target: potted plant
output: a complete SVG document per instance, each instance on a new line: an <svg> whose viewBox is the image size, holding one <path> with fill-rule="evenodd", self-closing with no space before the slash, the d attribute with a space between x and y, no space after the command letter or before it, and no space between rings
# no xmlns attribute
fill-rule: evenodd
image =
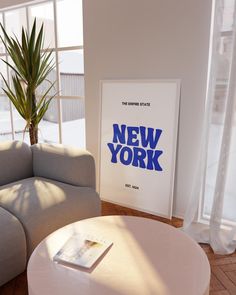
<svg viewBox="0 0 236 295"><path fill-rule="evenodd" d="M22 31L21 41L16 36L12 37L8 36L1 23L1 29L4 34L0 37L5 47L7 53L12 60L12 64L2 59L13 72L12 79L12 88L1 73L1 75L5 83L5 88L2 89L9 98L21 116L26 122L25 130L29 130L30 140L31 145L32 145L38 142L38 126L40 122L47 110L51 101L55 95L49 96L50 92L54 86L55 82L53 83L47 80L48 75L55 67L52 57L52 50L43 50L44 32L43 23L37 35L36 31L36 19L29 35L23 27ZM50 84L40 97L36 97L36 90L46 79Z"/></svg>

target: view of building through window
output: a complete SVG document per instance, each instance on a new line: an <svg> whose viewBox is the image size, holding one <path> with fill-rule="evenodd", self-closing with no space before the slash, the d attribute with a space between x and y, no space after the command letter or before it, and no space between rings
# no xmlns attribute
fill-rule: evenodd
<svg viewBox="0 0 236 295"><path fill-rule="evenodd" d="M48 78L51 81L57 81L55 88L51 93L58 93L51 103L47 112L39 125L39 142L60 143L77 146L83 148L85 147L84 77L83 50L83 30L82 7L82 0L53 0L49 1L42 1L0 11L0 20L9 35L15 35L20 39L22 26L30 30L36 17L38 30L43 22L45 33L44 49L51 48L54 52L54 58L57 66ZM25 122L18 113L3 92L1 87L5 86L0 76L0 141L12 139L17 139L29 142L28 134L24 134ZM9 82L11 79L11 72L1 60L0 62L0 71ZM6 54L3 44L0 41L0 57L10 62L9 58ZM38 95L46 87L48 82L45 81L38 89Z"/></svg>

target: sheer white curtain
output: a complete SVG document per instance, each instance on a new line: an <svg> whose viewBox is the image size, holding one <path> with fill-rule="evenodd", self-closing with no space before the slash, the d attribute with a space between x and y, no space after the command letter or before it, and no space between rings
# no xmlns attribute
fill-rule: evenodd
<svg viewBox="0 0 236 295"><path fill-rule="evenodd" d="M201 147L199 154L198 165L194 182L193 191L186 213L184 223L184 231L191 235L197 242L209 243L216 254L225 254L234 252L236 247L235 232L236 234L236 7L236 0L216 0L214 8L212 33L211 58L208 83L207 97Z"/></svg>

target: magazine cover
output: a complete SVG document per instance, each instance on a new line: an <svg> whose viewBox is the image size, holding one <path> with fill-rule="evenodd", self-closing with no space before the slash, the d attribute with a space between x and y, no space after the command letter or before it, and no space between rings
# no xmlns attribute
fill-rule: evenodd
<svg viewBox="0 0 236 295"><path fill-rule="evenodd" d="M104 239L99 239L86 235L82 234L78 234L71 237L63 246L54 257L53 260L57 262L62 263L70 264L83 267L88 268L92 267L93 265L98 259L112 244L112 242L103 240Z"/></svg>

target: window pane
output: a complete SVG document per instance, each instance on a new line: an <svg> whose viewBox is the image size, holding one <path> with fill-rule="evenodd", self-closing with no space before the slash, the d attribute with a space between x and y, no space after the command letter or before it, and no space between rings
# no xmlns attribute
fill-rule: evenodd
<svg viewBox="0 0 236 295"><path fill-rule="evenodd" d="M47 111L40 123L39 126L39 142L56 143L60 142L59 141L59 124L58 107L58 103L57 99L53 99L51 102ZM57 92L57 80L56 69L54 69L47 77L47 78L37 89L37 96L39 97L45 94L52 84L52 83L56 82L52 89L50 90L48 94L48 98L50 98L50 96L54 96ZM53 54L52 57L55 62L55 54Z"/></svg>
<svg viewBox="0 0 236 295"><path fill-rule="evenodd" d="M30 27L32 27L35 17L37 21L37 31L38 33L41 26L43 22L44 26L44 31L45 35L44 44L44 48L55 48L54 21L53 4L54 3L50 2L48 3L44 3L37 5L33 5L29 7L29 17Z"/></svg>
<svg viewBox="0 0 236 295"><path fill-rule="evenodd" d="M57 0L57 21L58 41L59 47L72 46L78 46L83 45L83 27L82 0Z"/></svg>
<svg viewBox="0 0 236 295"><path fill-rule="evenodd" d="M230 220L231 221L236 222L235 207L236 209L236 197L235 199L236 193L235 179L236 177L236 164L235 166L236 160L236 121L234 121L234 127L233 127L231 143L229 155L229 162L227 172L226 172L228 176L227 179L225 187L225 195L223 209L223 216L226 220ZM235 117L236 115L236 109L235 111Z"/></svg>
<svg viewBox="0 0 236 295"><path fill-rule="evenodd" d="M8 67L9 77L9 81L8 81L10 85L10 86L13 90L13 84L12 77L16 75L15 71L10 67L6 66ZM8 60L7 60L10 65L14 68L16 68L14 63L12 59L11 60L10 56L8 56Z"/></svg>
<svg viewBox="0 0 236 295"><path fill-rule="evenodd" d="M14 106L13 107L13 120L15 135L15 139L17 140L24 141L28 143L29 143L29 137L28 132L25 131L26 123L27 122L23 119Z"/></svg>
<svg viewBox="0 0 236 295"><path fill-rule="evenodd" d="M57 99L53 99L51 102L47 111L40 123L39 126L39 142L56 143L60 142L59 141L59 127L58 108L58 103Z"/></svg>
<svg viewBox="0 0 236 295"><path fill-rule="evenodd" d="M12 138L11 122L10 117L10 107L9 100L8 98L4 96L0 96L0 141L11 140Z"/></svg>
<svg viewBox="0 0 236 295"><path fill-rule="evenodd" d="M233 22L234 12L233 14L234 8L234 0L224 0L223 3L223 18L222 27L222 31L228 31L232 30Z"/></svg>
<svg viewBox="0 0 236 295"><path fill-rule="evenodd" d="M3 78L7 79L7 67L5 63L1 60L0 61L0 73L5 77ZM4 93L2 89L2 88L4 85L4 81L1 75L0 77L0 94L3 94Z"/></svg>
<svg viewBox="0 0 236 295"><path fill-rule="evenodd" d="M53 87L49 92L48 95L55 95L57 92L57 79L56 68L50 72L46 78L38 87L36 91L37 96L44 95L45 93L50 87L53 83L55 83ZM52 53L50 60L52 60L52 63L55 63L55 53Z"/></svg>
<svg viewBox="0 0 236 295"><path fill-rule="evenodd" d="M26 14L26 9L24 8L19 8L21 9L12 10L5 13L6 30L8 34L12 35L10 36L16 35L19 39L21 38L21 34L22 26L25 28L27 28Z"/></svg>
<svg viewBox="0 0 236 295"><path fill-rule="evenodd" d="M214 101L213 105L213 109L212 124L220 124L224 121L225 107L225 100L227 92L227 87L229 80L230 68L232 51L233 37L232 26L233 22L234 8L234 0L224 0L222 8L223 10L223 14L222 25L220 29L221 33L220 39L218 41L217 51L218 57L218 62L216 74L216 84Z"/></svg>
<svg viewBox="0 0 236 295"><path fill-rule="evenodd" d="M61 95L76 96L84 96L84 67L83 54L83 50L77 50L73 51L68 51L60 52L59 55L59 67L61 83Z"/></svg>
<svg viewBox="0 0 236 295"><path fill-rule="evenodd" d="M27 131L26 130L24 135L23 130L19 131L21 132L17 131L19 132L15 132L15 140L22 141L26 142L29 146L30 144L29 132Z"/></svg>
<svg viewBox="0 0 236 295"><path fill-rule="evenodd" d="M26 125L25 121L19 114L15 107L12 104L13 116L13 120L15 135L15 139L23 140L25 125ZM12 84L12 75L14 75L15 74L13 70L9 68L10 80L10 85L11 89L13 89ZM5 70L3 70L5 78L7 77L7 66L2 62L3 67L0 68ZM9 57L8 62L13 65L12 61ZM25 134L25 138L24 140L27 141L27 134ZM9 120L9 128L11 128L11 124ZM3 84L3 81L0 81L0 83L2 82Z"/></svg>
<svg viewBox="0 0 236 295"><path fill-rule="evenodd" d="M74 146L85 149L85 126L84 103L84 99L62 99L62 132L63 144L65 144Z"/></svg>

